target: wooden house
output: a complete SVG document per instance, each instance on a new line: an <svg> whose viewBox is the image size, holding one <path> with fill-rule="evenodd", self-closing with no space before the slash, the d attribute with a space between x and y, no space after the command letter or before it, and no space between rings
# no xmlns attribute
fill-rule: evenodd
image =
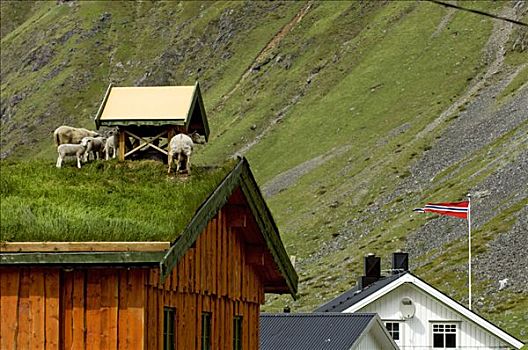
<svg viewBox="0 0 528 350"><path fill-rule="evenodd" d="M315 310L317 312L341 312L345 313L370 312L379 314L387 329L401 349L520 349L524 344L513 336L451 298L408 271L408 259L406 253L394 253L393 258L392 274L388 276L381 276L380 265L380 258L372 255L365 257L365 276L361 277L360 282L356 287L344 293Z"/></svg>
<svg viewBox="0 0 528 350"><path fill-rule="evenodd" d="M152 150L154 155L162 159L166 159L168 142L177 133L191 133L196 132L204 137L207 142L209 135L209 127L199 85L197 82L194 86L163 86L141 87L116 87L110 84L108 88L95 118L96 127L118 127L119 142L119 159L142 158L152 157Z"/></svg>
<svg viewBox="0 0 528 350"><path fill-rule="evenodd" d="M265 293L297 294L297 276L281 241L278 230L245 159L241 159L231 167L184 223L182 232L175 232L173 241L149 241L148 232L144 241L126 242L17 242L16 231L9 242L2 242L0 254L0 349L185 349L257 349L259 345L259 310L265 299ZM185 203L176 201L167 205L175 211ZM125 166L119 162L107 166Z"/></svg>

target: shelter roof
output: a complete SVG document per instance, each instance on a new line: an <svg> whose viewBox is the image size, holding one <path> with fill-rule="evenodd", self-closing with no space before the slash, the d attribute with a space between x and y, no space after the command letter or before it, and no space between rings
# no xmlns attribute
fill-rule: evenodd
<svg viewBox="0 0 528 350"><path fill-rule="evenodd" d="M188 132L196 131L208 138L209 132L207 118L198 82L193 86L159 86L137 87L123 87L109 86L96 116L95 121L97 127L102 126L147 125L175 125L184 126Z"/></svg>
<svg viewBox="0 0 528 350"><path fill-rule="evenodd" d="M307 350L312 349L322 350L326 349L339 350L347 350L354 349L368 332L372 330L383 349L399 349L383 326L377 314L371 313L356 313L352 314L340 313L296 313L269 314L263 313L260 317L260 350L277 350L282 349L297 350Z"/></svg>
<svg viewBox="0 0 528 350"><path fill-rule="evenodd" d="M0 222L3 245L0 240L0 265L26 264L85 265L121 265L160 266L162 279L169 275L182 256L190 249L210 220L226 205L242 206L249 213L251 244L262 249L269 263L262 269L271 269L265 288L265 292L296 294L298 278L285 250L277 227L245 159L239 159L214 168L193 167L193 175L186 180L167 178L163 164L152 161L118 163L114 162L94 163L80 169L72 168L56 169L48 164L35 166L34 162L14 163L3 162L0 189L2 197L2 214ZM39 242L36 246L43 246L36 251L16 249L17 242ZM107 241L111 249L98 248L94 250L87 241ZM140 241L146 242L141 249L123 241L135 242ZM66 242L78 242L74 249L65 250ZM60 245L44 244L45 241L63 241Z"/></svg>

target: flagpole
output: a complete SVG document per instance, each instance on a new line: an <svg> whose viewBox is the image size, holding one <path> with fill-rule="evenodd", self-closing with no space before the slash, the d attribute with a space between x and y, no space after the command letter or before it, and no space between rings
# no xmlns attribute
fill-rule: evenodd
<svg viewBox="0 0 528 350"><path fill-rule="evenodd" d="M468 238L469 262L468 274L469 284L469 310L472 310L472 266L471 262L472 258L471 253L471 194L468 193L467 198L468 196L468 217L467 215L468 222L468 226L469 240Z"/></svg>

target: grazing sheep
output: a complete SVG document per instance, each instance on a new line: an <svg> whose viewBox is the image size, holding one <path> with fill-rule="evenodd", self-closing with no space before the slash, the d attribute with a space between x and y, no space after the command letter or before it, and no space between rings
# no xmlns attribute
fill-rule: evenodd
<svg viewBox="0 0 528 350"><path fill-rule="evenodd" d="M498 281L499 283L499 290L502 290L506 288L508 284L508 280L510 279L506 278Z"/></svg>
<svg viewBox="0 0 528 350"><path fill-rule="evenodd" d="M175 155L176 157L176 173L180 172L181 163L183 159L181 158L184 157L185 159L185 169L188 175L190 172L190 158L194 145L193 141L188 135L182 134L178 134L171 139L169 144L168 159L168 173L170 174L172 167L172 163Z"/></svg>
<svg viewBox="0 0 528 350"><path fill-rule="evenodd" d="M111 135L106 141L104 149L105 155L105 159L109 161L110 153L111 151L112 153L112 159L116 158L116 156L118 145L118 139L117 135Z"/></svg>
<svg viewBox="0 0 528 350"><path fill-rule="evenodd" d="M84 137L96 137L100 136L99 133L83 128L76 128L68 126L59 126L54 132L54 140L56 145L58 146L62 144L79 144Z"/></svg>
<svg viewBox="0 0 528 350"><path fill-rule="evenodd" d="M77 162L77 167L81 169L81 160L84 155L88 145L91 143L91 140L86 140L85 144L62 144L57 147L58 154L59 154L56 165L57 168L61 168L63 160L67 156L76 156Z"/></svg>
<svg viewBox="0 0 528 350"><path fill-rule="evenodd" d="M206 143L205 136L199 134L198 132L194 131L190 136L194 144L204 144Z"/></svg>
<svg viewBox="0 0 528 350"><path fill-rule="evenodd" d="M84 162L88 161L89 155L93 154L94 159L98 160L103 158L105 144L106 142L105 138L100 136L98 137L85 137L81 140L81 144L83 144L87 146L84 156ZM87 142L89 139L91 142Z"/></svg>

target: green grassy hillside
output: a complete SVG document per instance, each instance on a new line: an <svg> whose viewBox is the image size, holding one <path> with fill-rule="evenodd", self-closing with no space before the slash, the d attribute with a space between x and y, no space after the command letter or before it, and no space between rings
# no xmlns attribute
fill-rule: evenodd
<svg viewBox="0 0 528 350"><path fill-rule="evenodd" d="M93 118L108 85L190 85L200 82L212 134L208 145L197 151L194 164L218 164L237 152L247 156L276 219L289 254L295 255L301 281L299 301L270 296L264 309L275 311L290 303L294 311L308 311L354 285L362 270L362 256L370 252L382 256L383 269L388 268L389 254L398 249L409 251L412 268L419 276L462 303L467 303L467 226L464 220L415 214L410 210L430 201L461 201L469 190L473 195L474 310L521 338L528 341L528 261L527 252L528 202L528 39L525 28L426 2L107 2L1 2L1 159L39 158L52 164L55 154L51 133L60 124L94 128ZM527 22L528 4L491 1L464 1L465 6ZM498 279L509 278L508 288L498 291Z"/></svg>

